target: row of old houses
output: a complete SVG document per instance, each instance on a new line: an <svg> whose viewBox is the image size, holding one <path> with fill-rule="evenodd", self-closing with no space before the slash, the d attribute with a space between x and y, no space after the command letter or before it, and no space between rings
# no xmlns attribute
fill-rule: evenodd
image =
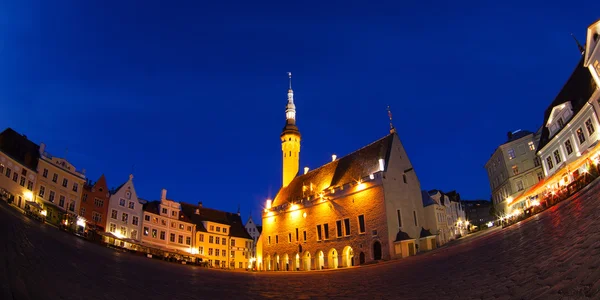
<svg viewBox="0 0 600 300"><path fill-rule="evenodd" d="M508 133L508 140L497 148L485 165L488 175L493 202L498 217L503 218L521 214L536 206L547 206L552 204L557 196L586 180L587 175L598 163L600 156L598 145L600 138L600 101L600 19L588 27L585 47L577 43L581 56L573 71L562 88L544 111L542 126L534 132L520 130Z"/></svg>
<svg viewBox="0 0 600 300"><path fill-rule="evenodd" d="M210 266L224 268L249 268L254 257L255 241L246 229L239 212L231 213L203 207L201 202L195 205L175 201L167 198L167 190L163 188L160 199L154 200L143 199L136 193L133 174L117 188L109 189L104 174L95 183L85 177L85 170L79 170L64 158L55 157L46 151L46 144L37 145L25 136L9 128L0 133L0 194L2 198L30 215L56 226L86 236L93 234L105 242L117 247L181 257L206 263Z"/></svg>

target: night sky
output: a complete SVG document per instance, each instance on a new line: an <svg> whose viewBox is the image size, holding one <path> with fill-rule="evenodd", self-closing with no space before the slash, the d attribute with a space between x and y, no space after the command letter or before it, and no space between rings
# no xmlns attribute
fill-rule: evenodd
<svg viewBox="0 0 600 300"><path fill-rule="evenodd" d="M78 168L86 168L88 177L94 181L104 172L111 187L123 183L133 170L137 194L148 200L160 199L160 190L167 187L170 198L233 212L240 205L244 220L251 212L257 220L265 199L274 196L281 184L281 148L279 136L284 125L288 70L292 72L298 123L302 136L301 167L315 168L329 161L334 153L341 157L389 133L386 105L391 105L396 128L419 177L422 189L457 190L464 199L490 199L490 189L483 165L511 129L537 130L543 120L543 112L563 85L580 58L571 31L583 44L587 26L599 18L600 2L568 1L564 7L543 0L524 4L519 1L396 1L375 5L368 1L278 1L271 3L210 1L43 1L0 1L0 128L11 127L37 143L46 142L49 153L66 157Z"/></svg>

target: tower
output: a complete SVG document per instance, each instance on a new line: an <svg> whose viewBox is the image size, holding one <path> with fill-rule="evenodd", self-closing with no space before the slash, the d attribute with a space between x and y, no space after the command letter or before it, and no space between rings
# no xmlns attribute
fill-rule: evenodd
<svg viewBox="0 0 600 300"><path fill-rule="evenodd" d="M288 185L298 173L299 169L299 159L301 135L296 124L296 112L293 100L293 92L291 84L291 72L288 72L289 79L288 100L285 112L286 116L286 123L280 136L282 143L283 164L282 167L283 179L282 186L284 187Z"/></svg>

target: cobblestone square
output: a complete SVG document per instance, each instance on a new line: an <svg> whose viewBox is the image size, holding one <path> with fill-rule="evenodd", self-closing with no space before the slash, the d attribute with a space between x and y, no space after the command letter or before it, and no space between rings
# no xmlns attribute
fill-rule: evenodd
<svg viewBox="0 0 600 300"><path fill-rule="evenodd" d="M348 298L379 299L598 299L600 286L600 219L599 184L589 190L544 212L513 226L457 241L452 245L410 258L367 266L330 271L262 273L223 271L163 262L112 250L83 240L27 218L4 202L0 204L0 229L2 241L0 276L0 299L265 299L333 299Z"/></svg>

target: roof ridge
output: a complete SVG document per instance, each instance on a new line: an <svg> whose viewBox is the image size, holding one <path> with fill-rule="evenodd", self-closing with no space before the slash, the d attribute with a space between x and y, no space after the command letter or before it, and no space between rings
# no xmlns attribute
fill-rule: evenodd
<svg viewBox="0 0 600 300"><path fill-rule="evenodd" d="M341 157L337 158L333 161L330 161L314 169L310 170L308 172L297 177L303 176L318 170L332 163L352 155L382 140L394 134L395 133L390 133L386 135L364 146L345 155Z"/></svg>

